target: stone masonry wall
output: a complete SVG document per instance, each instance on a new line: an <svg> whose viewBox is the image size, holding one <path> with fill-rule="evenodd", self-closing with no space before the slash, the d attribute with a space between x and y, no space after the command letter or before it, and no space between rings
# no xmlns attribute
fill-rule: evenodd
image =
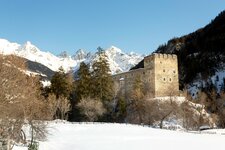
<svg viewBox="0 0 225 150"><path fill-rule="evenodd" d="M153 54L144 58L144 68L141 68L127 72L122 73L114 75L113 76L114 83L118 85L124 95L127 97L130 95L132 89L134 84L137 77L140 77L145 87L148 91L152 97L160 97L174 95L178 95L179 91L178 76L178 72L177 59L176 55L162 54Z"/></svg>
<svg viewBox="0 0 225 150"><path fill-rule="evenodd" d="M178 95L179 93L179 86L178 75L178 71L177 56L175 55L159 54L155 54L154 67L155 65L155 97L167 96L171 96Z"/></svg>

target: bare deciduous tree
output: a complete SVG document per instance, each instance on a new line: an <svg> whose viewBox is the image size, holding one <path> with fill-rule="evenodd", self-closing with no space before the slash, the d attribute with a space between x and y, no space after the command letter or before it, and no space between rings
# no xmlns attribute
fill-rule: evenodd
<svg viewBox="0 0 225 150"><path fill-rule="evenodd" d="M220 96L216 101L217 110L217 114L214 115L218 116L216 118L218 126L221 126L219 127L225 128L225 94L223 91L222 93L221 91Z"/></svg>
<svg viewBox="0 0 225 150"><path fill-rule="evenodd" d="M95 121L99 118L98 117L103 115L106 111L101 101L99 100L93 99L89 97L87 98L82 98L80 102L77 105L77 106L81 111L81 113L87 117L87 121Z"/></svg>
<svg viewBox="0 0 225 150"><path fill-rule="evenodd" d="M26 66L26 62L22 59L15 56L4 56L0 55L0 97L0 138L7 141L7 150L12 149L15 142L25 142L25 135L22 129L23 125L31 123L35 120L42 119L48 119L48 115L45 102L39 97L39 85L37 79L33 77L29 76L25 74ZM38 128L40 127L34 125L32 127ZM41 131L43 130L38 130Z"/></svg>
<svg viewBox="0 0 225 150"><path fill-rule="evenodd" d="M145 104L145 100L146 102L144 91L144 86L143 81L142 81L140 76L137 76L135 79L130 95L128 99L128 116L127 116L129 121L133 123L137 123L139 124L143 123L143 114L145 114L145 108L144 110Z"/></svg>
<svg viewBox="0 0 225 150"><path fill-rule="evenodd" d="M159 121L159 127L162 128L163 128L163 124L165 120L169 117L173 115L174 116L178 115L177 114L178 105L177 102L177 98L175 97L171 97L171 96L165 99L155 99L154 108L152 110L152 114L155 114L153 115L154 121Z"/></svg>
<svg viewBox="0 0 225 150"><path fill-rule="evenodd" d="M59 96L57 99L56 96L54 94L50 94L47 98L47 102L49 109L49 111L53 119L54 118L66 120L68 119L68 114L71 109L71 105L69 100L65 97L63 96Z"/></svg>

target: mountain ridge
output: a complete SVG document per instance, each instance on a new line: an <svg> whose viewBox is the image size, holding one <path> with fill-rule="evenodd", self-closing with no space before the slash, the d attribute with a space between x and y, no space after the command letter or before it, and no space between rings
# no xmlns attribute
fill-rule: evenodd
<svg viewBox="0 0 225 150"><path fill-rule="evenodd" d="M49 52L46 52L41 50L29 41L22 45L17 43L12 43L5 39L0 39L0 53L4 55L8 55L12 54L26 59L32 62L31 66L35 66L33 62L36 62L43 65L47 67L53 71L57 71L61 66L67 72L71 71L75 72L79 69L79 65L81 62L85 62L87 64L92 64L95 59L96 61L96 53L86 52L86 50L80 49L79 50L75 52L75 54L71 56L66 53L68 52L65 51L61 53L57 56L54 55ZM114 46L109 47L111 48L105 49L105 50L111 72L113 74L121 72L127 71L133 66L137 64L137 63L145 56L134 53L126 53L122 52L122 50ZM41 67L36 67L39 68Z"/></svg>

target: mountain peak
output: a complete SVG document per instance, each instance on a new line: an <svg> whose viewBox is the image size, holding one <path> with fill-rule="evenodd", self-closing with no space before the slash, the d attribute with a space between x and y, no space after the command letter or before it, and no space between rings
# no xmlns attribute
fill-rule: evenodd
<svg viewBox="0 0 225 150"><path fill-rule="evenodd" d="M122 53L122 50L114 46L112 46L105 51L107 51L113 53Z"/></svg>
<svg viewBox="0 0 225 150"><path fill-rule="evenodd" d="M25 42L26 43L22 46L21 50L24 51L28 51L32 53L36 53L41 50L38 49L38 48L29 41Z"/></svg>
<svg viewBox="0 0 225 150"><path fill-rule="evenodd" d="M37 47L33 45L30 41L26 41L23 46L29 48L30 48Z"/></svg>
<svg viewBox="0 0 225 150"><path fill-rule="evenodd" d="M86 54L87 53L84 49L80 49L76 51L76 54Z"/></svg>
<svg viewBox="0 0 225 150"><path fill-rule="evenodd" d="M32 45L30 41L26 41L25 44L26 45Z"/></svg>
<svg viewBox="0 0 225 150"><path fill-rule="evenodd" d="M44 65L54 71L57 71L60 66L62 66L66 72L71 70L72 68L75 73L79 67L80 62L86 61L84 63L91 64L95 61L98 56L96 54L88 53L83 49L80 49L76 51L75 55L71 56L70 57L66 51L65 51L61 53L58 57L48 52L44 52L39 49L29 41L28 41L22 45L22 46L16 43L12 43L6 40L2 39L0 39L0 53L5 54L14 54L20 57L22 57L34 62L36 62ZM139 55L130 55L125 53L120 49L114 46L112 46L105 50L107 57L108 61L110 65L111 72L112 74L120 72L127 71L133 66L143 59L144 58Z"/></svg>
<svg viewBox="0 0 225 150"><path fill-rule="evenodd" d="M61 58L68 58L69 56L67 52L68 51L65 51L61 52L58 56Z"/></svg>
<svg viewBox="0 0 225 150"><path fill-rule="evenodd" d="M76 51L75 55L72 56L74 60L82 60L86 58L87 58L87 54L88 54L84 49L80 49Z"/></svg>

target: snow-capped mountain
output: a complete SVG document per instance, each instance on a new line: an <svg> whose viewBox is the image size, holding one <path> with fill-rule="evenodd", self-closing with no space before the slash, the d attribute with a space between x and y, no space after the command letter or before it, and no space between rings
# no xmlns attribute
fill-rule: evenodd
<svg viewBox="0 0 225 150"><path fill-rule="evenodd" d="M41 51L41 50L30 42L29 41L22 45L21 45L17 43L12 43L7 40L3 39L0 39L0 53L6 55L13 54L27 59L31 61L39 63L49 68L54 71L57 71L61 66L66 72L71 71L71 70L75 72L79 68L79 64L84 61L84 62L88 64L92 64L94 60L96 60L97 55L95 54L97 53L93 54L82 49L79 49L73 56L69 56L65 51L60 54L61 55L56 56L48 52ZM143 59L143 57L144 56L133 53L128 54L123 52L118 48L114 46L109 47L111 48L106 49L106 53L108 61L110 66L111 72L113 74L121 72L127 71L133 66Z"/></svg>
<svg viewBox="0 0 225 150"><path fill-rule="evenodd" d="M11 43L8 41L4 39L0 39L0 53L6 55L11 54L15 54L17 49L20 49L18 48L22 45L15 43Z"/></svg>
<svg viewBox="0 0 225 150"><path fill-rule="evenodd" d="M109 47L111 48L106 49L106 54L108 58L108 61L110 65L110 70L111 68L112 73L117 73L127 71L132 67L134 66L143 59L143 56L141 56L137 54L132 52L128 54L124 53L122 50L114 46Z"/></svg>
<svg viewBox="0 0 225 150"><path fill-rule="evenodd" d="M88 53L84 50L82 49L80 49L75 53L76 54L71 57L75 60L78 60L83 61L81 60L89 59L91 57L91 53L90 52Z"/></svg>

